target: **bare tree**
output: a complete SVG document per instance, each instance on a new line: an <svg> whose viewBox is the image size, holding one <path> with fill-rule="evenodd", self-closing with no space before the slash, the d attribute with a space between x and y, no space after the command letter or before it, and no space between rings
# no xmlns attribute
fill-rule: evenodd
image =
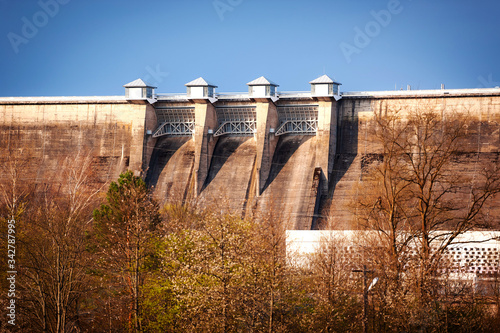
<svg viewBox="0 0 500 333"><path fill-rule="evenodd" d="M25 181L23 171L29 164L29 149L18 149L9 146L2 156L2 163L0 163L0 235L8 235L8 225L7 221L14 220L16 227L13 236L18 239L19 238L17 234L20 230L19 225L24 216L33 191L34 183ZM0 285L4 291L9 289L7 277L7 271L12 271L13 269L9 269L7 260L0 260ZM11 250L12 257L10 262L15 262L15 267L18 271L19 265L20 247L18 246ZM8 243L6 239L0 242L0 249L1 253L8 254ZM0 320L0 330L8 331L7 316L3 316L4 318ZM9 301L8 297L3 297L0 301L1 308L6 309ZM18 318L18 324L22 324Z"/></svg>
<svg viewBox="0 0 500 333"><path fill-rule="evenodd" d="M382 148L380 156L367 173L368 192L362 195L360 206L363 212L362 216L366 226L378 230L387 236L391 253L396 261L399 253L404 252L411 240L418 237L421 246L419 253L424 275L434 271L444 250L461 234L474 228L486 227L485 220L481 219L481 214L489 200L500 191L500 180L497 163L482 164L477 173L472 175L462 172L460 165L467 137L465 132L472 116L448 110L442 115L432 110L415 109L404 114L403 108L375 116L374 137ZM435 230L448 231L436 234Z"/></svg>
<svg viewBox="0 0 500 333"><path fill-rule="evenodd" d="M400 303L399 307L393 308L396 314L400 310L414 308L420 310L406 316L414 319L425 326L425 321L431 319L431 309L443 306L436 295L446 289L439 281L446 277L444 273L447 263L443 261L444 253L450 245L457 241L457 237L470 230L490 227L487 217L487 206L500 190L500 176L497 162L480 158L480 150L471 152L467 132L474 117L466 111L461 113L451 110L436 112L432 107L420 106L411 110L400 107L375 115L369 132L379 150L378 154L364 156L363 177L359 200L355 203L362 226L369 230L378 230L379 239L375 241L382 250L375 256L380 270L385 274L390 292L379 296L382 300ZM475 172L470 172L463 165L476 165ZM412 302L420 306L411 306Z"/></svg>
<svg viewBox="0 0 500 333"><path fill-rule="evenodd" d="M91 210L98 192L91 184L92 175L90 170L91 158L79 155L76 159L82 163L72 167L66 166L62 170L65 183L57 189L48 186L43 190L39 190L30 201L26 211L19 225L19 233L21 272L19 282L19 286L22 291L23 316L30 321L25 322L26 328L52 332L68 332L75 331L85 326L82 321L85 310L82 306L90 289L87 273L91 260L86 251L86 233L90 231Z"/></svg>

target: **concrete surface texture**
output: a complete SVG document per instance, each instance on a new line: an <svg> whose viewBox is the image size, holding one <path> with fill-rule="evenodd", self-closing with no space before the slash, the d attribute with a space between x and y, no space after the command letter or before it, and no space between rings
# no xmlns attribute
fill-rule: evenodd
<svg viewBox="0 0 500 333"><path fill-rule="evenodd" d="M318 139L313 136L299 135L281 136L274 155L268 180L262 195L258 200L258 206L259 210L267 211L273 209L281 214L287 221L287 229L291 229L306 230L311 229L314 216L314 205L316 201L316 197L311 196L311 191L316 163L316 147L318 143ZM313 211L309 210L311 205L313 205Z"/></svg>
<svg viewBox="0 0 500 333"><path fill-rule="evenodd" d="M254 172L256 156L256 145L254 137L244 136L228 136L219 138L215 147L211 160L210 169L203 188L201 192L200 199L209 204L215 201L224 202L223 207L229 211L239 214L245 214L249 208L246 204L253 199L254 195L250 191L252 182L255 178Z"/></svg>
<svg viewBox="0 0 500 333"><path fill-rule="evenodd" d="M149 105L131 104L119 97L111 97L103 101L97 98L67 100L63 98L59 101L54 99L47 101L41 98L0 101L0 156L4 161L17 151L24 150L30 159L36 160L24 174L27 179L32 179L36 175L35 182L59 182L58 176L48 177L47 173L58 169L65 159L73 159L77 156L89 155L93 156L92 162L98 181L105 183L116 178L121 172L127 169L133 170L136 174L140 174L143 168L143 162L148 159L144 132L150 125L152 130L155 125L154 109ZM147 116L148 112L153 114Z"/></svg>
<svg viewBox="0 0 500 333"><path fill-rule="evenodd" d="M500 96L476 96L426 97L419 96L406 98L395 97L367 98L350 97L343 99L339 109L338 140L333 172L329 190L330 196L322 202L322 215L329 217L329 228L348 229L354 228L355 213L349 205L359 197L359 185L362 179L362 165L365 158L382 151L375 138L371 136L375 114L383 114L389 110L399 110L402 120L413 110L433 110L444 116L453 112L469 115L469 121L466 140L461 145L455 160L454 173L473 175L487 162L498 164L500 151ZM497 216L500 211L500 203L497 199L492 205L490 213Z"/></svg>
<svg viewBox="0 0 500 333"><path fill-rule="evenodd" d="M145 178L148 185L154 188L155 195L162 204L169 200L180 201L195 198L205 203L225 197L229 209L244 216L273 209L288 217L289 229L333 228L354 229L354 213L349 204L357 197L365 157L380 153L381 149L370 135L370 130L374 125L374 115L399 109L402 119L413 109L433 109L445 116L449 112L469 113L471 117L467 140L457 161L457 172L472 174L483 161L499 163L500 145L500 89L467 89L458 91L429 91L345 93L342 98L330 96L317 97L307 93L278 93L279 99L263 98L256 99L244 94L217 96L211 99L190 99L183 95L162 97L154 101L130 101L121 96L99 97L0 98L0 162L8 161L23 152L28 161L22 172L22 177L36 183L59 184L62 176L56 172L73 163L81 156L90 156L96 183L104 185L117 178L120 173L128 169ZM277 137L274 133L282 123L277 110L281 106L311 106L316 109L315 133L287 133ZM170 135L155 137L151 134L161 125L156 109L160 104L163 112L168 112L168 108L193 108L195 115L194 133L188 135ZM255 118L233 120L238 127L239 121L253 124L255 131L246 133L227 133L221 136L214 135L223 120L217 115L217 108L251 108L255 110ZM491 212L500 213L500 203L495 204ZM0 180L4 181L9 176L3 171Z"/></svg>

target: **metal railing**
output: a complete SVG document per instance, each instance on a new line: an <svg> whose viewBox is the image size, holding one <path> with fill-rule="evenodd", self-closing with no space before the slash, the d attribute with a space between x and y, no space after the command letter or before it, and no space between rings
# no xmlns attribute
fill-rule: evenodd
<svg viewBox="0 0 500 333"><path fill-rule="evenodd" d="M285 105L277 107L278 117L281 125L276 130L275 135L278 136L286 134L304 134L313 135L317 132L318 122L318 105Z"/></svg>
<svg viewBox="0 0 500 333"><path fill-rule="evenodd" d="M316 120L287 120L282 123L275 132L275 136L278 136L286 134L310 134L314 135L317 131L318 121Z"/></svg>
<svg viewBox="0 0 500 333"><path fill-rule="evenodd" d="M256 132L256 121L227 121L222 123L214 133L214 137L223 136L221 135L228 134L251 135Z"/></svg>
<svg viewBox="0 0 500 333"><path fill-rule="evenodd" d="M154 139L155 138L167 135L182 136L190 136L193 134L195 126L195 122L171 122L167 123L163 123L157 128L153 134Z"/></svg>

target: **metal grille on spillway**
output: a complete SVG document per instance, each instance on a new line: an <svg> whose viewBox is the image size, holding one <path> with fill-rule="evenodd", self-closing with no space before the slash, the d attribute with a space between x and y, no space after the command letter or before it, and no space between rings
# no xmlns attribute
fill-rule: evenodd
<svg viewBox="0 0 500 333"><path fill-rule="evenodd" d="M218 127L214 133L214 137L220 136L225 134L248 135L253 135L256 130L256 107L248 107L220 107L216 108L216 112L218 121Z"/></svg>
<svg viewBox="0 0 500 333"><path fill-rule="evenodd" d="M157 108L156 113L159 126L153 133L153 137L158 137L167 135L186 136L190 136L193 134L195 126L195 115L194 108L178 107L176 108L171 107L167 108Z"/></svg>
<svg viewBox="0 0 500 333"><path fill-rule="evenodd" d="M280 124L275 133L276 137L285 134L301 134L312 135L316 134L318 123L318 105L301 105L299 106L289 105L287 106L278 106L277 108L278 116Z"/></svg>
<svg viewBox="0 0 500 333"><path fill-rule="evenodd" d="M279 126L275 132L276 136L287 134L299 134L312 135L316 134L318 123L318 105L287 105L277 107L277 111L279 120ZM216 137L227 134L240 135L253 135L256 131L256 108L253 106L244 106L240 107L216 107L218 126L213 135ZM153 137L158 137L167 135L186 136L192 136L195 126L195 115L194 108L188 107L169 107L167 108L157 108L156 110L159 126L153 133Z"/></svg>

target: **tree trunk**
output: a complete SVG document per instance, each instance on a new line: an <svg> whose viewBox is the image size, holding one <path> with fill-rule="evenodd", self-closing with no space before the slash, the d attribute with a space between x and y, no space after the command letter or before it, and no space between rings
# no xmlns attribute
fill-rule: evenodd
<svg viewBox="0 0 500 333"><path fill-rule="evenodd" d="M139 249L140 245L138 240L136 243L135 252L134 282L134 324L136 333L141 331L139 313L139 289L140 285L139 276L139 265L140 261L139 254Z"/></svg>

